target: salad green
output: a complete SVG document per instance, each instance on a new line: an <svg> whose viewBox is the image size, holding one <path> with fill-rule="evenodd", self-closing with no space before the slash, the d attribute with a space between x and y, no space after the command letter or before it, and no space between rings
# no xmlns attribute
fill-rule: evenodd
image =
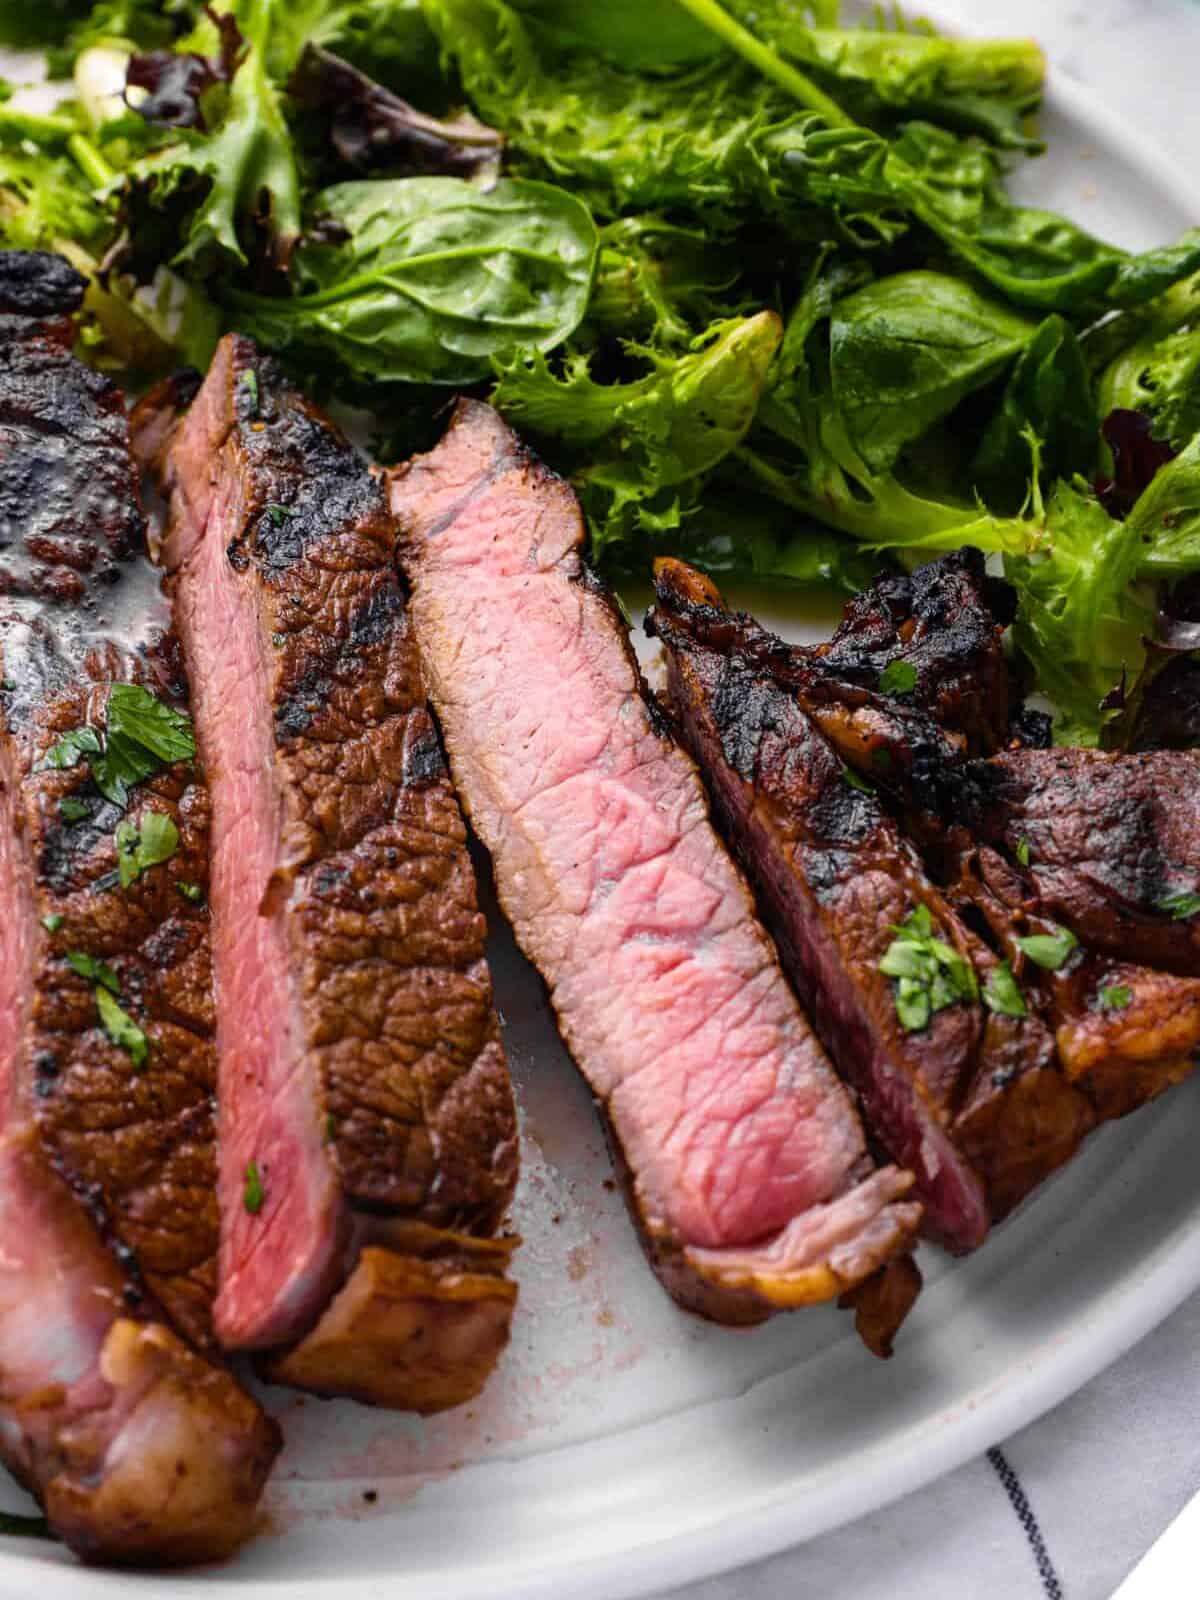
<svg viewBox="0 0 1200 1600"><path fill-rule="evenodd" d="M0 0L0 44L44 47L65 91L53 114L35 114L8 90L0 102L0 243L60 249L91 279L81 337L85 357L136 386L181 363L204 364L224 329L251 332L315 391L369 406L410 449L452 385L487 395L578 487L598 565L619 580L644 578L656 554L676 553L723 577L857 588L883 560L912 562L971 542L995 557L1020 593L1014 640L1032 682L1057 704L1059 737L1098 740L1121 681L1140 682L1160 584L1200 570L1200 231L1137 256L1008 194L1009 168L1041 149L1034 126L1045 62L1030 41L953 40L895 13L852 27L835 0L202 0ZM104 775L112 754L85 741L60 752ZM1010 974L993 985L998 1002L1021 1003Z"/></svg>

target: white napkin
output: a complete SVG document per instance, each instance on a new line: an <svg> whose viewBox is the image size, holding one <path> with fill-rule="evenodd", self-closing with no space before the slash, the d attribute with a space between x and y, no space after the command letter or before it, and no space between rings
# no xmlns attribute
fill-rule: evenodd
<svg viewBox="0 0 1200 1600"><path fill-rule="evenodd" d="M1067 1402L988 1455L889 1508L756 1567L673 1592L669 1600L1106 1600L1200 1486L1200 1303L1198 1295L1125 1357Z"/></svg>

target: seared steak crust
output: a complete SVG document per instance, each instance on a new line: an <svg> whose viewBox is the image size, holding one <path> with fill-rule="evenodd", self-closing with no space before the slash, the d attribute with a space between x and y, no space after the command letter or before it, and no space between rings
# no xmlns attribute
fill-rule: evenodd
<svg viewBox="0 0 1200 1600"><path fill-rule="evenodd" d="M1200 892L1200 814L1195 801L1200 778L1200 751L1158 751L1123 755L1080 749L1009 752L967 767L954 787L963 820L978 837L1004 850L1014 862L1019 851L1030 858L1024 873L1048 915L1074 928L1089 946L1112 957L1190 976L1200 975L1200 916L1189 902Z"/></svg>
<svg viewBox="0 0 1200 1600"><path fill-rule="evenodd" d="M897 928L919 906L929 911L935 931L985 978L996 958L955 913L875 793L847 781L844 765L796 699L757 665L762 636L755 629L750 651L739 650L738 639L753 623L724 609L714 585L679 562L662 561L655 572L658 605L646 624L666 649L670 698L686 742L702 768L725 829L738 848L798 992L839 1069L859 1094L869 1126L892 1157L915 1172L926 1209L925 1230L956 1251L977 1247L992 1221L1008 1212L1034 1184L1069 1157L1094 1121L1088 1103L1056 1070L1052 1038L1041 1022L990 1016L979 1003L961 1002L936 1011L923 1031L907 1032L897 1013L893 981L879 970Z"/></svg>
<svg viewBox="0 0 1200 1600"><path fill-rule="evenodd" d="M460 815L425 699L417 653L392 558L394 532L382 488L353 449L244 338L224 340L205 384L173 436L162 426L161 395L143 404L137 422L151 449L169 440L160 466L173 513L165 550L174 585L175 614L195 683L197 732L213 792L215 960L222 1007L218 1025L222 1106L220 1335L229 1346L274 1351L313 1334L310 1346L274 1361L275 1372L313 1388L347 1390L354 1345L329 1341L330 1327L352 1328L363 1293L376 1286L374 1339L390 1352L390 1370L368 1383L361 1366L351 1393L422 1409L466 1398L479 1387L505 1340L514 1290L501 1274L445 1273L413 1257L407 1275L456 1314L461 1359L455 1383L429 1380L431 1353L410 1341L411 1305L396 1290L400 1265L380 1275L375 1247L391 1249L397 1220L443 1231L466 1251L500 1224L517 1172L515 1114L484 952L485 933ZM251 1162L263 1186L260 1209L244 1203Z"/></svg>
<svg viewBox="0 0 1200 1600"><path fill-rule="evenodd" d="M203 1351L210 1346L216 1239L212 1026L207 911L178 893L180 882L206 882L208 798L198 774L181 764L132 790L128 817L165 813L179 829L174 857L121 890L113 835L124 812L103 799L82 764L63 771L48 760L53 746L72 729L101 726L112 685L139 681L186 710L186 692L154 608L158 582L141 549L144 532L121 397L112 386L74 361L68 348L82 281L57 259L0 254L0 305L39 315L0 315L0 973L0 1064L5 1112L0 1140L0 1213L6 1242L0 1280L0 1388L5 1396L5 1454L66 1539L90 1557L135 1562L193 1560L223 1554L245 1537L279 1440L276 1430L222 1368L189 1351L164 1318ZM150 1049L143 1068L101 1028L94 985L71 968L68 952L106 963Z"/></svg>
<svg viewBox="0 0 1200 1600"><path fill-rule="evenodd" d="M528 455L490 407L463 401L439 448L390 474L417 634L452 765L476 829L493 854L498 892L521 944L548 983L565 1040L606 1116L648 1252L668 1289L681 1303L717 1320L747 1322L851 1288L908 1248L919 1210L901 1199L912 1180L890 1168L872 1173L858 1118L788 990L743 882L713 832L695 769L673 742L646 691L616 607L582 561L583 521L571 490Z"/></svg>

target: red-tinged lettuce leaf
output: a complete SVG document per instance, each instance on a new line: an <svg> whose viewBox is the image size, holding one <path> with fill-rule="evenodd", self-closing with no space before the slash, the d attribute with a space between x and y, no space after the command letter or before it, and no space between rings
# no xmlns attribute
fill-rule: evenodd
<svg viewBox="0 0 1200 1600"><path fill-rule="evenodd" d="M1165 592L1152 637L1146 639L1146 662L1131 686L1123 682L1105 704L1113 714L1101 733L1104 748L1130 752L1158 749L1200 748L1200 578L1192 578Z"/></svg>
<svg viewBox="0 0 1200 1600"><path fill-rule="evenodd" d="M1113 472L1097 480L1096 489L1100 500L1111 516L1122 519L1129 514L1163 467L1176 458L1176 451L1167 443L1154 437L1150 418L1140 411L1118 408L1109 413L1102 426L1102 435L1113 456Z"/></svg>
<svg viewBox="0 0 1200 1600"><path fill-rule="evenodd" d="M431 176L436 175L493 181L499 176L503 137L467 113L451 121L440 121L420 111L336 55L315 45L307 46L288 85L292 99L317 114L324 125L336 166L358 176L384 172L390 177Z"/></svg>
<svg viewBox="0 0 1200 1600"><path fill-rule="evenodd" d="M146 122L158 125L209 131L202 102L207 92L217 85L231 81L244 52L244 40L235 18L230 13L212 18L219 34L219 52L214 58L191 52L160 49L136 53L130 57L126 71L126 90L143 91L142 96L129 100L137 112Z"/></svg>

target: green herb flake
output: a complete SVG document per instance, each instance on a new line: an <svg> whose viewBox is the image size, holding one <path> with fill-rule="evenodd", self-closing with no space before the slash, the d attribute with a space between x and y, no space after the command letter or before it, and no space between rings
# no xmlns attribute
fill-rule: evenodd
<svg viewBox="0 0 1200 1600"><path fill-rule="evenodd" d="M1024 1019L1028 1014L1028 1008L1008 962L1002 962L991 971L984 988L982 998L988 1009L997 1014Z"/></svg>
<svg viewBox="0 0 1200 1600"><path fill-rule="evenodd" d="M99 754L103 748L99 734L93 728L84 726L70 731L49 750L47 757L48 764L56 769L67 770L76 766L85 755Z"/></svg>
<svg viewBox="0 0 1200 1600"><path fill-rule="evenodd" d="M264 1204L265 1192L256 1160L251 1159L246 1166L243 1199L245 1210L252 1215L258 1214Z"/></svg>
<svg viewBox="0 0 1200 1600"><path fill-rule="evenodd" d="M978 983L971 963L947 942L935 936L933 917L927 905L916 906L903 923L891 927L894 938L879 964L879 972L896 980L894 999L897 1016L907 1032L919 1032L928 1026L935 1013L961 1001L974 1001L978 995Z"/></svg>
<svg viewBox="0 0 1200 1600"><path fill-rule="evenodd" d="M74 823L89 818L91 814L91 809L88 805L74 797L68 795L60 801L59 812L65 822Z"/></svg>
<svg viewBox="0 0 1200 1600"><path fill-rule="evenodd" d="M97 1007L101 1025L111 1042L129 1053L135 1070L141 1070L146 1064L149 1053L149 1042L144 1032L123 1009L106 987L98 987L95 992Z"/></svg>
<svg viewBox="0 0 1200 1600"><path fill-rule="evenodd" d="M1018 863L1024 868L1028 869L1031 865L1032 857L1031 848L1027 839L1022 838L1017 842L1015 853Z"/></svg>
<svg viewBox="0 0 1200 1600"><path fill-rule="evenodd" d="M179 881L175 886L178 893L191 903L199 903L203 898L203 889L198 883Z"/></svg>
<svg viewBox="0 0 1200 1600"><path fill-rule="evenodd" d="M875 793L874 787L859 774L843 764L841 771L841 780L851 788L862 793L871 794Z"/></svg>
<svg viewBox="0 0 1200 1600"><path fill-rule="evenodd" d="M260 393L257 373L255 369L248 367L241 372L238 380L240 388L247 398L251 417L257 417L260 404Z"/></svg>
<svg viewBox="0 0 1200 1600"><path fill-rule="evenodd" d="M1026 936L1017 939L1017 945L1026 956L1038 966L1048 971L1057 971L1063 966L1078 945L1078 939L1069 929L1055 925L1051 933Z"/></svg>
<svg viewBox="0 0 1200 1600"><path fill-rule="evenodd" d="M57 932L63 924L64 918L62 914L54 913L41 918L41 923L43 927L48 933L53 934Z"/></svg>
<svg viewBox="0 0 1200 1600"><path fill-rule="evenodd" d="M120 980L115 971L106 963L82 951L72 949L66 953L65 959L75 973L89 982L108 991L114 996L120 995Z"/></svg>
<svg viewBox="0 0 1200 1600"><path fill-rule="evenodd" d="M156 811L147 811L136 825L127 819L119 824L114 837L117 853L121 887L127 888L150 868L167 862L176 853L180 837L176 825L168 816Z"/></svg>
<svg viewBox="0 0 1200 1600"><path fill-rule="evenodd" d="M286 643L286 636L282 633L272 633L272 644L274 648L278 650L283 649Z"/></svg>
<svg viewBox="0 0 1200 1600"><path fill-rule="evenodd" d="M325 1121L325 1142L330 1143L335 1140L337 1132L337 1123L334 1114L331 1112L327 1114Z"/></svg>
<svg viewBox="0 0 1200 1600"><path fill-rule="evenodd" d="M298 514L295 508L279 503L269 503L266 508L266 514L275 526L281 526L288 519L294 517Z"/></svg>
<svg viewBox="0 0 1200 1600"><path fill-rule="evenodd" d="M1157 903L1156 909L1167 913L1176 921L1188 920L1200 913L1200 893L1177 893L1166 897Z"/></svg>
<svg viewBox="0 0 1200 1600"><path fill-rule="evenodd" d="M881 693L894 696L903 696L911 694L916 687L918 679L917 668L911 663L898 658L888 664L881 673L878 686Z"/></svg>
<svg viewBox="0 0 1200 1600"><path fill-rule="evenodd" d="M1133 997L1133 990L1129 986L1123 985L1103 986L1099 992L1099 1001L1102 1009L1108 1011L1121 1011L1125 1009L1131 1004Z"/></svg>

